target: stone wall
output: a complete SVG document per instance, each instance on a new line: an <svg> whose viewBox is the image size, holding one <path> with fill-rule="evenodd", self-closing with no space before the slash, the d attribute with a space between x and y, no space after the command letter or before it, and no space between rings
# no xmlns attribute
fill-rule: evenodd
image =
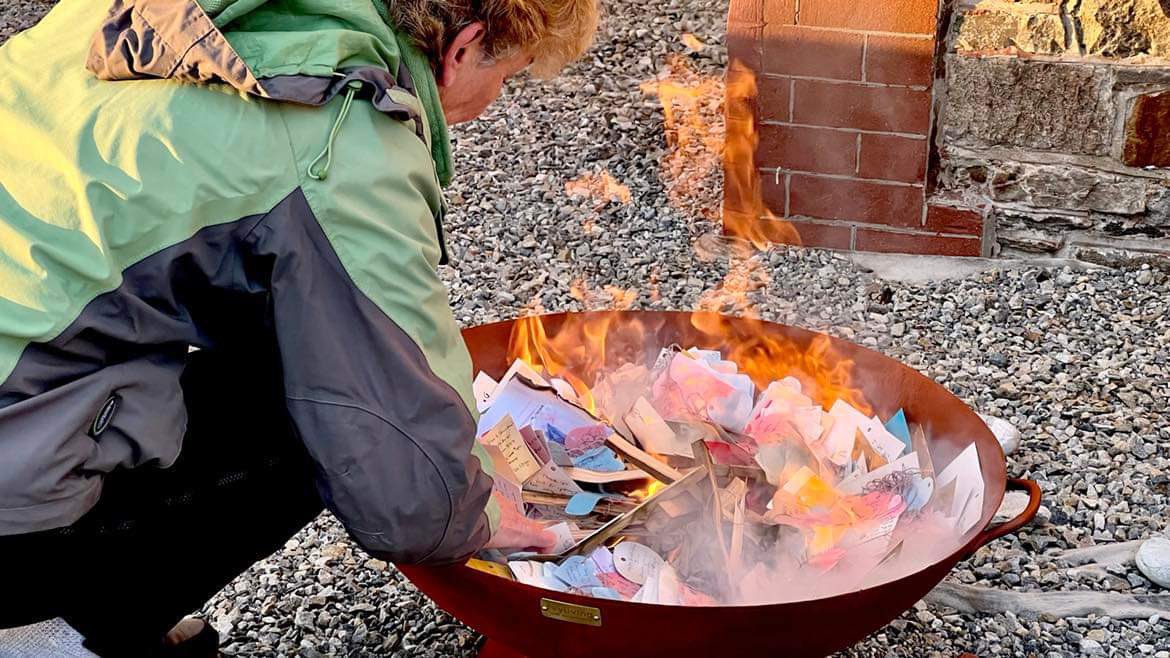
<svg viewBox="0 0 1170 658"><path fill-rule="evenodd" d="M752 196L742 184L728 186L725 213L730 232L838 249L960 255L1053 255L1113 264L1131 261L1170 263L1170 0L730 0L728 134L754 129L759 137L753 160L760 190ZM731 98L740 89L734 62L746 67L755 79L750 100ZM731 157L728 171L744 165Z"/></svg>
<svg viewBox="0 0 1170 658"><path fill-rule="evenodd" d="M1129 261L1170 263L1170 245L1170 0L967 0L957 4L947 25L936 139L939 156L934 194L985 212L993 253L1059 255L1112 264Z"/></svg>

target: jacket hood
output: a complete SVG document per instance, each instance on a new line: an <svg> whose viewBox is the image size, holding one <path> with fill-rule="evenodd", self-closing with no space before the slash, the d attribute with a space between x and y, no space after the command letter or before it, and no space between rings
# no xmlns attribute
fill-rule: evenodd
<svg viewBox="0 0 1170 658"><path fill-rule="evenodd" d="M225 83L245 93L270 100L318 106L325 104L355 81L362 83L358 97L369 101L379 110L398 119L415 119L419 134L430 146L441 184L446 185L451 177L450 144L433 73L424 55L389 26L382 0L115 0L93 41L86 67L103 80L160 78L198 84Z"/></svg>

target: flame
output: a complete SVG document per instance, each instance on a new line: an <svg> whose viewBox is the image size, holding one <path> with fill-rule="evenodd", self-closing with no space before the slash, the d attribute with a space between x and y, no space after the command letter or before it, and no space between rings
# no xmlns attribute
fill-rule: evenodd
<svg viewBox="0 0 1170 658"><path fill-rule="evenodd" d="M759 140L754 106L757 96L756 75L742 62L736 59L730 62L727 75L726 96L726 133L723 164L725 193L724 226L726 232L746 239L760 249L770 241L799 245L802 240L792 225L777 218L764 204L760 176L756 163L756 152ZM771 229L771 234L764 229L765 225Z"/></svg>
<svg viewBox="0 0 1170 658"><path fill-rule="evenodd" d="M607 285L603 288L612 299L612 308L619 310L626 310L632 307L636 300L638 295L637 290L625 289L611 285Z"/></svg>
<svg viewBox="0 0 1170 658"><path fill-rule="evenodd" d="M694 52L700 52L707 46L694 35L689 33L683 33L681 36L682 43L689 49Z"/></svg>
<svg viewBox="0 0 1170 658"><path fill-rule="evenodd" d="M665 484L657 480L652 479L647 485L643 487L630 492L628 496L641 500L645 500L652 496L665 487Z"/></svg>
<svg viewBox="0 0 1170 658"><path fill-rule="evenodd" d="M663 109L665 137L669 150L662 163L661 177L673 207L684 209L696 205L691 202L717 188L724 137L721 118L724 84L718 77L701 75L692 69L683 57L675 55L669 58L666 67L657 79L645 82L640 87L644 94L657 96ZM708 219L717 220L718 213L715 207L706 208L707 204L699 204Z"/></svg>
<svg viewBox="0 0 1170 658"><path fill-rule="evenodd" d="M689 326L675 328L681 345L718 349L761 388L786 376L796 377L801 383L804 393L827 409L840 398L867 415L873 414L872 407L856 383L852 362L837 351L828 335L818 334L805 345L769 328L763 320L748 317L736 318L715 313L699 313L689 315ZM661 346L649 338L657 329L646 326L638 313L602 313L568 314L549 330L541 316L530 316L516 320L509 340L508 360L521 359L549 376L562 378L571 385L585 408L596 415L598 408L590 387L602 375L627 363L649 363Z"/></svg>
<svg viewBox="0 0 1170 658"><path fill-rule="evenodd" d="M743 318L740 324L732 325L732 318L712 313L696 313L691 316L691 324L700 332L710 337L722 337L723 352L726 358L737 363L741 372L747 373L760 388L786 376L796 377L801 383L804 393L827 409L838 399L844 400L866 415L872 414L872 408L864 394L855 384L852 360L845 358L834 349L830 337L818 333L807 346L776 336L767 330L763 321L755 318Z"/></svg>
<svg viewBox="0 0 1170 658"><path fill-rule="evenodd" d="M629 204L632 198L629 188L615 179L607 170L594 173L587 173L565 183L565 193L572 197L584 197L591 198L597 201L597 208L603 207L608 203L616 201L622 204Z"/></svg>

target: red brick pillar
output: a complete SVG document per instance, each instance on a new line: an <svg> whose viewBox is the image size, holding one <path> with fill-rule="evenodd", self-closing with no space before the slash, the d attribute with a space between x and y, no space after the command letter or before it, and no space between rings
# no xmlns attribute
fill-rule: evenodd
<svg viewBox="0 0 1170 658"><path fill-rule="evenodd" d="M982 219L978 212L928 202L936 44L939 20L938 0L730 0L728 89L743 89L741 64L756 75L753 98L728 98L728 134L731 141L737 130L759 130L753 166L759 176L759 196L766 208L757 208L741 191L744 185L728 185L725 201L725 225L730 234L764 235L774 241L848 250L978 256L983 252ZM744 155L731 154L725 162L728 171L745 166Z"/></svg>

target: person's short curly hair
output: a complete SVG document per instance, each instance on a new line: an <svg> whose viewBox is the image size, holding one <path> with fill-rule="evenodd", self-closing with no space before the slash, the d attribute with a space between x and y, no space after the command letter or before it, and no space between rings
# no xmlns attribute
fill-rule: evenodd
<svg viewBox="0 0 1170 658"><path fill-rule="evenodd" d="M485 25L483 45L487 56L493 59L504 58L522 50L533 56L532 73L540 77L553 76L568 63L580 56L591 43L598 22L598 0L385 0L391 21L423 51L436 67L443 50L460 30L475 21Z"/></svg>

